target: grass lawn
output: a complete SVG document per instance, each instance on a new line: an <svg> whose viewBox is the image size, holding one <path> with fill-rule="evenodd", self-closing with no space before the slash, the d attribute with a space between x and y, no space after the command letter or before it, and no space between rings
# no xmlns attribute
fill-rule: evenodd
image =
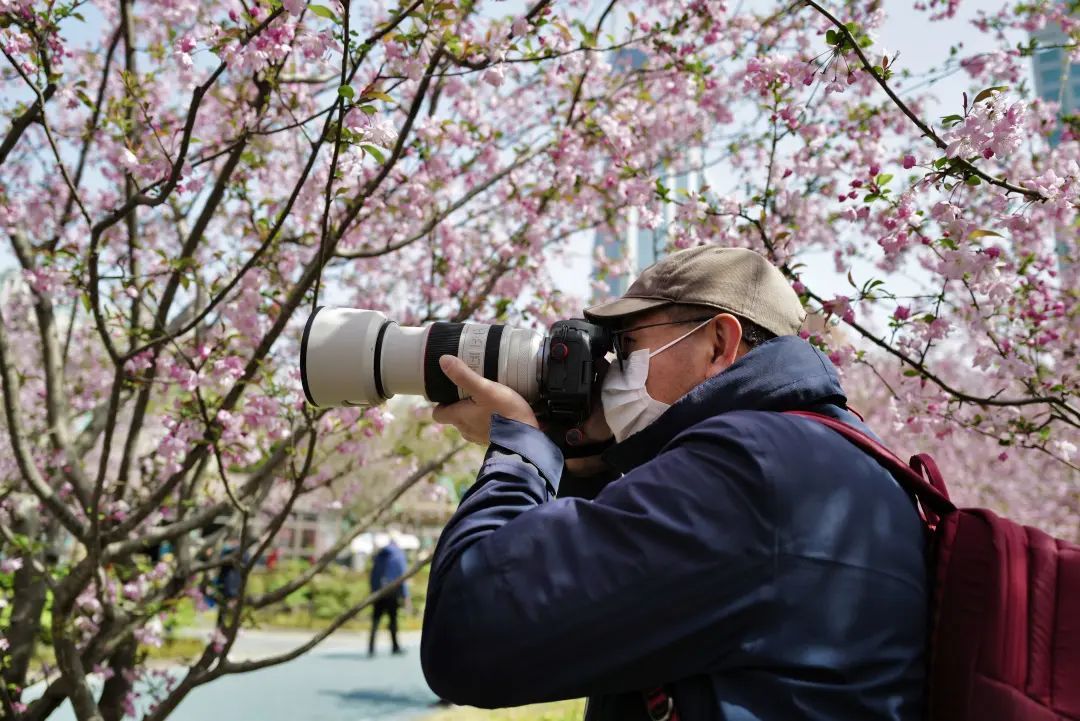
<svg viewBox="0 0 1080 721"><path fill-rule="evenodd" d="M572 700L505 709L487 710L468 707L459 707L438 712L425 718L425 721L579 721L584 717L585 699Z"/></svg>

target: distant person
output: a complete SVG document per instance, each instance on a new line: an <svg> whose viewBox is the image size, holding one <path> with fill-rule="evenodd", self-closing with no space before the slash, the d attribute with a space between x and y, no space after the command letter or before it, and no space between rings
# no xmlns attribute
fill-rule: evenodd
<svg viewBox="0 0 1080 721"><path fill-rule="evenodd" d="M404 652L398 641L398 610L402 603L409 604L409 595L407 583L403 582L395 591L375 602L373 609L373 615L369 643L369 657L375 654L375 637L382 616L386 614L389 618L389 628L392 644L392 653L399 654ZM405 574L407 567L405 553L391 536L388 543L375 554L372 567L370 580L372 593L376 592L400 578Z"/></svg>
<svg viewBox="0 0 1080 721"><path fill-rule="evenodd" d="M221 599L226 601L239 597L243 581L242 566L248 561L248 555L245 551L240 559L235 557L241 542L236 538L231 538L223 545L220 555L223 562L215 583L216 589Z"/></svg>

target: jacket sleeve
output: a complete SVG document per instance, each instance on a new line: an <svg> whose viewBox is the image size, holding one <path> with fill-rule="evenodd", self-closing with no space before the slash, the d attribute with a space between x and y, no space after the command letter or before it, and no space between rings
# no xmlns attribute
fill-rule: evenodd
<svg viewBox="0 0 1080 721"><path fill-rule="evenodd" d="M429 685L440 696L453 702L488 708L643 689L721 665L752 624L756 624L771 595L775 538L772 489L744 441L719 418L683 434L653 460L606 486L592 501L576 498L554 499L562 467L561 454L542 433L522 424L495 417L492 426L492 444L476 482L445 529L432 562L420 656Z"/></svg>

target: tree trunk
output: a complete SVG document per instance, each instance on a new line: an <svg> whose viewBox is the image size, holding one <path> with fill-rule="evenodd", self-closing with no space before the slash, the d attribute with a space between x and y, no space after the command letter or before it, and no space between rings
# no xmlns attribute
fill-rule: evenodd
<svg viewBox="0 0 1080 721"><path fill-rule="evenodd" d="M125 715L124 701L132 686L130 674L136 663L137 643L133 634L118 645L109 659L108 664L112 672L111 676L105 682L99 702L99 708L104 721L122 721Z"/></svg>
<svg viewBox="0 0 1080 721"><path fill-rule="evenodd" d="M14 575L13 584L12 613L6 635L9 646L9 663L2 671L2 677L5 682L21 689L25 686L29 664L34 652L39 631L42 612L45 604L47 587L44 577L34 569L34 555L22 554L22 566ZM35 514L27 514L16 522L14 529L16 533L36 540L42 530Z"/></svg>

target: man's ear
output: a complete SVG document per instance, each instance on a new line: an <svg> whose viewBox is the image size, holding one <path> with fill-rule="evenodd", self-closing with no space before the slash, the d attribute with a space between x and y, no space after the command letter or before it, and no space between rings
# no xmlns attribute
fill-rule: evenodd
<svg viewBox="0 0 1080 721"><path fill-rule="evenodd" d="M710 377L724 370L734 363L735 359L739 356L742 337L742 329L740 321L733 315L726 313L722 313L715 317L709 328L711 332L710 338L712 351L708 373Z"/></svg>

